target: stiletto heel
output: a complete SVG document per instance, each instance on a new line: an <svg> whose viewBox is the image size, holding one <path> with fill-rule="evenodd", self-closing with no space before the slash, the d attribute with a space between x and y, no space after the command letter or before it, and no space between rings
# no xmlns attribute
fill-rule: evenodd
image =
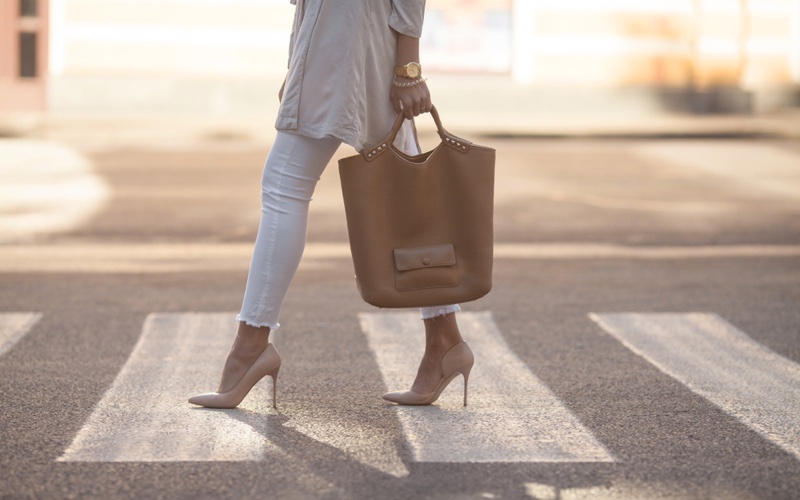
<svg viewBox="0 0 800 500"><path fill-rule="evenodd" d="M281 365L279 365L270 376L271 376L273 381L272 386L272 403L273 408L277 408L276 401L276 394L277 378L280 366Z"/></svg>
<svg viewBox="0 0 800 500"><path fill-rule="evenodd" d="M453 347L443 356L440 364L441 378L434 392L425 394L416 392L412 390L406 391L400 391L388 393L383 396L383 399L403 405L428 405L436 401L441 393L452 380L460 374L464 377L464 406L467 406L467 386L469 374L474 363L474 356L466 342L461 342Z"/></svg>
<svg viewBox="0 0 800 500"><path fill-rule="evenodd" d="M271 342L248 370L236 386L224 393L208 393L195 396L189 399L188 402L208 408L235 408L244 398L258 381L267 376L271 377L273 381L273 408L276 408L276 382L281 363L280 355Z"/></svg>
<svg viewBox="0 0 800 500"><path fill-rule="evenodd" d="M470 366L461 372L464 380L464 399L463 406L467 407L467 402L468 382L469 376L472 366L471 364Z"/></svg>

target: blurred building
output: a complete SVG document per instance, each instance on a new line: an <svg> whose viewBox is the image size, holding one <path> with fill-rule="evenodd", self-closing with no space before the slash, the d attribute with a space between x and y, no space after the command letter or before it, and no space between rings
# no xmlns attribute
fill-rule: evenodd
<svg viewBox="0 0 800 500"><path fill-rule="evenodd" d="M750 112L797 104L800 85L800 0L429 0L423 46L425 73L464 83L480 81L529 96L594 92L599 98L621 95L619 89L655 96L666 109L689 112ZM47 110L62 112L252 113L274 106L273 88L284 76L293 7L285 0L0 0L0 110Z"/></svg>
<svg viewBox="0 0 800 500"><path fill-rule="evenodd" d="M29 109L38 110L45 109L47 105L48 55L48 22L49 16L47 3L34 0L0 0L0 110L9 109Z"/></svg>

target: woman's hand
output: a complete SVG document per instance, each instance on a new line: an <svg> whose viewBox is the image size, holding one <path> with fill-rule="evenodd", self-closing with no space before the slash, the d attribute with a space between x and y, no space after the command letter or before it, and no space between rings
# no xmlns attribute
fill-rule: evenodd
<svg viewBox="0 0 800 500"><path fill-rule="evenodd" d="M432 105L430 93L425 82L410 78L396 76L395 81L403 86L391 85L390 98L394 109L397 114L402 112L407 119L411 119L421 113L430 111ZM412 62L419 62L419 38L412 37L401 33L397 33L395 67L400 67Z"/></svg>
<svg viewBox="0 0 800 500"><path fill-rule="evenodd" d="M421 82L415 85L406 87L399 87L392 85L390 96L395 112L399 114L403 112L406 118L411 119L421 113L430 111L432 104L430 92L425 82ZM400 77L396 77L398 82L413 82L413 80Z"/></svg>

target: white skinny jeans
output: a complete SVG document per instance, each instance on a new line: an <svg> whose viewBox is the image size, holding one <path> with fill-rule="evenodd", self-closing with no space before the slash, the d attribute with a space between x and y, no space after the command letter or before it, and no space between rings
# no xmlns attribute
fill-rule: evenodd
<svg viewBox="0 0 800 500"><path fill-rule="evenodd" d="M315 187L323 171L342 142L333 138L311 138L296 134L279 131L267 159L262 176L262 213L241 311L236 319L254 327L268 327L274 331L279 327L278 316L291 281L300 263L306 240L309 205ZM426 319L460 310L458 305L421 308L422 318Z"/></svg>

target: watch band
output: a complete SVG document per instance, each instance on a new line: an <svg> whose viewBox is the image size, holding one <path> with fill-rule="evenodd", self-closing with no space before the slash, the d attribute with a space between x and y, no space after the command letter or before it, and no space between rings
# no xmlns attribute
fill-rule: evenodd
<svg viewBox="0 0 800 500"><path fill-rule="evenodd" d="M422 70L421 65L416 62L410 62L402 66L395 66L395 75L398 76L408 78L417 78L421 76Z"/></svg>

